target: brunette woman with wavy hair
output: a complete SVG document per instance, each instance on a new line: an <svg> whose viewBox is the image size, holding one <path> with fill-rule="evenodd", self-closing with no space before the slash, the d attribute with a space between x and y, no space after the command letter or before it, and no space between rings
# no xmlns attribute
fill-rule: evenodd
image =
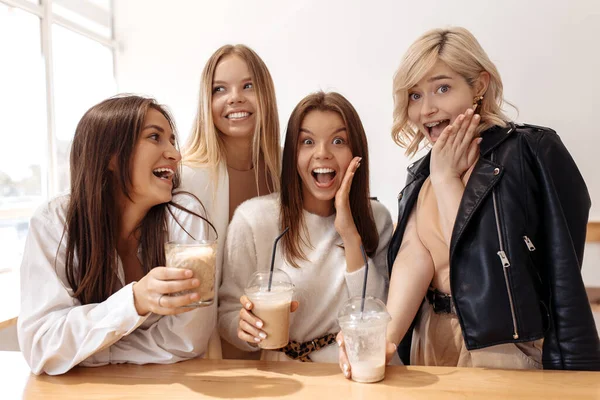
<svg viewBox="0 0 600 400"><path fill-rule="evenodd" d="M182 237L206 238L212 225L204 217L201 203L192 195L173 196L180 182L178 169L181 157L176 144L175 127L169 113L152 99L136 96L121 96L108 99L90 108L78 123L71 151L71 193L55 198L36 212L31 221L21 269L21 310L17 324L21 350L34 373L61 374L78 365L93 366L111 363L170 363L203 355L214 324L216 311L214 306L195 309L185 306L197 299L198 294L172 295L180 291L197 287L200 283L189 270L161 267L165 262L164 242Z"/></svg>
<svg viewBox="0 0 600 400"><path fill-rule="evenodd" d="M290 344L276 351L264 351L261 358L269 360L293 360L323 362L337 362L337 346L333 345L338 330L337 313L345 301L361 294L365 268L360 246L364 245L371 267L367 288L367 294L386 300L388 279L385 255L392 232L392 220L384 205L369 199L369 156L366 136L358 114L348 100L338 93L317 92L304 98L294 109L288 123L283 158L280 194L272 194L247 201L238 207L230 225L225 246L222 286L220 290L219 329L223 338L243 351L258 351L257 344L268 336L270 330L251 312L253 305L243 293L243 289L251 274L269 267L273 240L285 227L290 230L282 239L282 251L278 252L274 263L292 278L299 307L290 325Z"/></svg>

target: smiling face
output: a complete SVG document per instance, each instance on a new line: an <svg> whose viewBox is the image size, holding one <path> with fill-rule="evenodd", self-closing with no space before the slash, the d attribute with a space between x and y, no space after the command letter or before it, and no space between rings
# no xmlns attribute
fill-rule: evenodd
<svg viewBox="0 0 600 400"><path fill-rule="evenodd" d="M215 126L223 135L223 140L240 139L252 139L255 130L257 105L256 94L252 77L245 61L237 55L229 55L222 58L217 65L214 73L212 89L212 115Z"/></svg>
<svg viewBox="0 0 600 400"><path fill-rule="evenodd" d="M161 112L150 107L146 114L138 140L133 151L131 165L131 184L130 196L134 203L142 205L149 208L159 204L171 201L174 175L181 157L175 143L175 136L169 123Z"/></svg>
<svg viewBox="0 0 600 400"><path fill-rule="evenodd" d="M333 211L334 198L342 182L345 173L353 157L349 142L347 129L342 118L338 113L330 111L314 111L307 112L302 121L298 141L298 150L297 170L302 182L303 208L310 212L321 215L331 215Z"/></svg>
<svg viewBox="0 0 600 400"><path fill-rule="evenodd" d="M480 85L479 80L472 88L463 77L454 71L440 59L419 82L408 91L409 98L408 113L409 121L421 131L431 143L435 143L444 129L460 115L472 106Z"/></svg>

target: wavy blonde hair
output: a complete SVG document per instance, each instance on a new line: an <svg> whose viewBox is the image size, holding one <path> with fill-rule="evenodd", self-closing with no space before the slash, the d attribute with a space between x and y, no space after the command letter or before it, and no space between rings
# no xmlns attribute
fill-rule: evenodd
<svg viewBox="0 0 600 400"><path fill-rule="evenodd" d="M439 60L444 62L453 70L464 78L469 86L473 87L482 72L487 72L490 77L490 81L479 109L481 120L477 133L480 133L491 127L496 125L504 127L509 119L502 111L503 103L511 104L503 100L503 87L500 75L497 69L472 33L463 27L452 27L445 29L436 29L428 31L420 37L410 46L394 76L393 85L394 108L393 115L392 138L400 147L405 148L407 156L413 156L420 148L425 136L408 118L409 90L419 82L435 64Z"/></svg>
<svg viewBox="0 0 600 400"><path fill-rule="evenodd" d="M216 50L208 60L202 72L201 78L198 109L192 133L183 149L183 163L193 167L212 167L215 178L218 165L226 159L225 150L222 135L215 126L212 115L213 80L217 65L224 58L231 55L236 55L245 61L250 72L256 94L257 103L256 122L252 145L252 158L254 166L258 166L261 157L265 164L267 185L271 191L279 191L279 177L281 168L279 120L274 86L272 78L263 60L250 48L241 44L235 45L225 45ZM259 168L255 168L255 176L258 190Z"/></svg>

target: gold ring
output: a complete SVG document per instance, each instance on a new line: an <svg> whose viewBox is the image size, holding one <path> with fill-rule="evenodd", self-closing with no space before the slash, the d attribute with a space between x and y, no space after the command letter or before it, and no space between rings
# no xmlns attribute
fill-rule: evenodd
<svg viewBox="0 0 600 400"><path fill-rule="evenodd" d="M163 306L161 305L161 301L163 297L164 295L165 297L165 294L161 294L161 295L158 300L158 306L162 308Z"/></svg>

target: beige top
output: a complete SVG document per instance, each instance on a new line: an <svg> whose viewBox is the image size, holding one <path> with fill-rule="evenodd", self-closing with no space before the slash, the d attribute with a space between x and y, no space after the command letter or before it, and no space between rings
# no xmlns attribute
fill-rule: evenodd
<svg viewBox="0 0 600 400"><path fill-rule="evenodd" d="M460 325L455 315L434 313L428 303L424 301L413 337L411 349L411 364L416 365L524 369L537 369L542 367L542 340L515 344L509 343L492 346L481 350L471 351L467 350L464 342ZM442 233L436 195L428 177L420 190L417 205L416 215L417 223L417 232L421 241L431 254L435 271L431 286L444 293L451 294L449 270L449 246L445 241ZM473 171L475 162L462 177L462 182L466 185Z"/></svg>
<svg viewBox="0 0 600 400"><path fill-rule="evenodd" d="M230 222L237 207L246 200L271 193L267 185L264 163L260 162L258 178L260 194L257 190L255 172L254 168L247 170L238 170L228 166L227 167L229 178L229 220Z"/></svg>
<svg viewBox="0 0 600 400"><path fill-rule="evenodd" d="M435 271L431 286L439 290L444 293L451 294L450 289L449 264L449 247L445 240L441 228L440 219L436 196L429 176L425 181L419 193L417 204L416 217L417 232L422 243L430 253L434 264ZM463 176L462 181L466 185L476 163L476 160Z"/></svg>

